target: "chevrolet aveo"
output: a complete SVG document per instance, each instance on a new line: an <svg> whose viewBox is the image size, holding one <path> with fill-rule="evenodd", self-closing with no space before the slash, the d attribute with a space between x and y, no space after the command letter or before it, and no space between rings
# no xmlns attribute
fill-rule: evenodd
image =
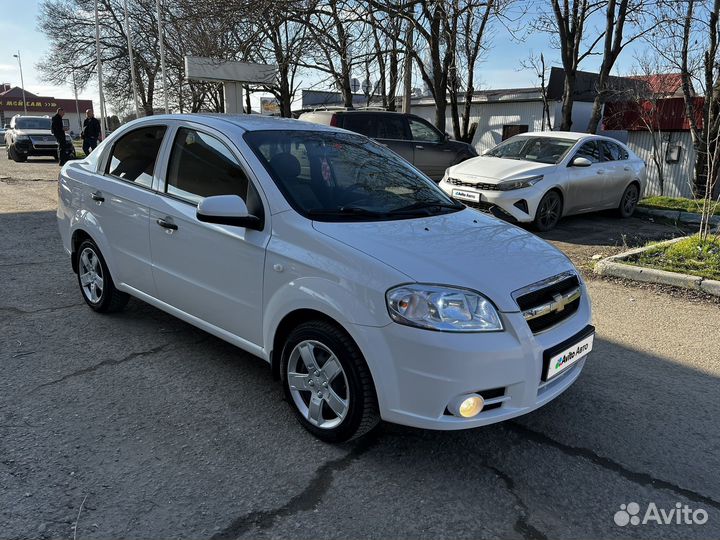
<svg viewBox="0 0 720 540"><path fill-rule="evenodd" d="M284 387L286 398L302 425L319 438L337 443L367 433L381 420L430 429L466 429L509 419L536 409L562 393L576 380L592 347L594 332L586 287L572 264L562 253L530 233L453 201L434 183L394 153L367 138L338 129L289 120L245 116L177 115L148 117L127 124L102 143L86 160L68 163L60 173L58 217L61 236L86 303L98 313L122 310L131 295L266 360Z"/></svg>

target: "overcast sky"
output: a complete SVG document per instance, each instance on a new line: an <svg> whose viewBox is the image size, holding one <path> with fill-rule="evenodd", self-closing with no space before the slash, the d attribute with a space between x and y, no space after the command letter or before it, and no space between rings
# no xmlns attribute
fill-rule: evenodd
<svg viewBox="0 0 720 540"><path fill-rule="evenodd" d="M60 87L50 85L42 81L36 65L49 48L48 40L37 29L38 0L26 0L19 2L13 0L0 0L0 81L20 86L20 76L17 61L13 56L19 49L21 56L26 89L32 93L59 98L73 98L72 82ZM519 64L532 51L536 53L543 52L548 63L559 66L558 52L550 48L547 34L528 35L523 43L517 43L506 29L497 27L492 44L492 49L480 67L480 84L482 88L505 88L535 86L539 84L534 72L519 69ZM624 51L615 71L622 73L630 69L635 54L643 48L641 44ZM80 93L80 98L92 99L98 109L97 87L90 87ZM586 70L596 70L600 62L599 57L591 57L581 67ZM305 80L314 82L313 78L309 76Z"/></svg>

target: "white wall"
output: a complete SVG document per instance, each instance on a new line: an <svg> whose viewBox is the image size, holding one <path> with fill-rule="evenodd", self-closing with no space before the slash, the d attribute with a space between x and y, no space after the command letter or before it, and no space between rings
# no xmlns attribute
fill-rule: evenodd
<svg viewBox="0 0 720 540"><path fill-rule="evenodd" d="M665 132L654 136L661 138L662 148L661 156L664 180L664 187L661 194L659 175L652 156L653 148L653 134L647 131L631 131L628 136L628 147L646 162L648 183L645 192L645 196L662 195L673 197L693 197L692 187L695 158L695 152L690 133L686 131L682 132ZM678 163L665 163L665 154L668 144L672 145L679 144L681 148Z"/></svg>

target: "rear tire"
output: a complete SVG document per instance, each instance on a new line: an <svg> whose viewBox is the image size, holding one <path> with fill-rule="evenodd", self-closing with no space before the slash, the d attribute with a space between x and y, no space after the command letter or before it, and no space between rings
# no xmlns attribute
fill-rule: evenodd
<svg viewBox="0 0 720 540"><path fill-rule="evenodd" d="M557 224L562 216L563 204L562 198L558 192L554 191L548 191L543 197L538 205L533 222L533 228L538 231L543 232L553 229Z"/></svg>
<svg viewBox="0 0 720 540"><path fill-rule="evenodd" d="M620 204L616 211L621 218L628 218L632 216L638 204L640 195L638 185L632 182L625 190L622 196Z"/></svg>
<svg viewBox="0 0 720 540"><path fill-rule="evenodd" d="M316 320L300 324L289 335L282 350L280 371L285 395L297 418L304 428L321 440L332 443L340 443L365 435L378 425L380 419L375 388L369 369L359 349L346 333L331 323Z"/></svg>
<svg viewBox="0 0 720 540"><path fill-rule="evenodd" d="M107 265L97 245L92 240L88 239L81 243L76 252L78 281L83 298L90 308L101 313L107 313L121 311L126 305L129 299L129 295L116 289Z"/></svg>

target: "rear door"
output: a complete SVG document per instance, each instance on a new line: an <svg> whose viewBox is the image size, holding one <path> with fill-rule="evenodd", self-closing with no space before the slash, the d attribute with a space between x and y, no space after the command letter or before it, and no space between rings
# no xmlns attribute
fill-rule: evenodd
<svg viewBox="0 0 720 540"><path fill-rule="evenodd" d="M403 115L395 113L369 113L365 114L368 118L369 131L375 135L371 136L380 143L388 147L412 164L414 160L414 145L411 139L406 121ZM349 114L345 117L355 116L355 114Z"/></svg>
<svg viewBox="0 0 720 540"><path fill-rule="evenodd" d="M621 159L621 148L612 141L600 140L597 142L601 145L603 152L604 164L606 172L604 199L604 207L614 207L618 205L622 194L627 184L626 179L629 181L630 172L624 169L628 162L623 163Z"/></svg>
<svg viewBox="0 0 720 540"><path fill-rule="evenodd" d="M607 168L602 156L602 150L597 140L589 140L581 145L569 162L578 157L587 158L592 164L588 167L568 166L568 194L565 203L567 213L587 211L602 207L606 199L605 189L606 191Z"/></svg>
<svg viewBox="0 0 720 540"><path fill-rule="evenodd" d="M245 164L236 154L230 141L221 134L204 127L180 126L174 132L160 189L151 206L150 239L152 254L152 270L159 300L258 346L262 341L262 296L265 249L270 236L268 223L262 232L241 227L203 223L196 218L197 204L206 196L234 194L244 199L251 214L265 219L263 203Z"/></svg>
<svg viewBox="0 0 720 540"><path fill-rule="evenodd" d="M455 151L448 145L446 136L425 120L415 116L407 116L408 122L414 145L414 165L435 181L441 180L446 169L455 163L457 157Z"/></svg>
<svg viewBox="0 0 720 540"><path fill-rule="evenodd" d="M119 138L113 145L104 166L102 175L98 175L95 187L90 190L87 208L95 216L111 247L114 266L112 273L117 284L124 284L153 297L155 290L152 275L149 236L150 204L154 197L152 189L155 179L158 156L167 129L166 125L148 125L132 130Z"/></svg>

